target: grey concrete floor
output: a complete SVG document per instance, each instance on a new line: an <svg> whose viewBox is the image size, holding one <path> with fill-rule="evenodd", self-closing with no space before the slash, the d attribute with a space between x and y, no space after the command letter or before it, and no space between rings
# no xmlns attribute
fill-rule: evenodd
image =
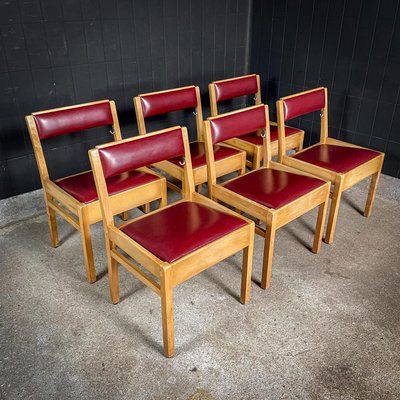
<svg viewBox="0 0 400 400"><path fill-rule="evenodd" d="M262 239L256 238L251 299L246 307L239 303L241 254L234 256L181 285L174 291L175 335L176 355L171 360L163 356L159 297L121 268L120 280L122 301L117 306L110 303L101 223L92 228L98 278L95 284L86 283L80 237L71 226L59 219L59 231L62 244L57 250L50 247L47 224L40 191L0 201L0 335L0 399L290 399L400 399L400 245L400 181L383 175L371 219L363 218L359 213L365 202L367 186L364 182L345 193L343 200L334 245L323 245L319 255L309 252L316 215L313 211L278 231L276 242L271 289L263 291L258 284L261 275Z"/></svg>

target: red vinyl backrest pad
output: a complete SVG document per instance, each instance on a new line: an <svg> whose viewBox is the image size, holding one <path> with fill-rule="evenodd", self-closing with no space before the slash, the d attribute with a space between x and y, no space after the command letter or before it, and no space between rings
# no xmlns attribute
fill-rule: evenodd
<svg viewBox="0 0 400 400"><path fill-rule="evenodd" d="M105 178L107 178L132 170L172 158L185 155L184 145L181 128L177 128L157 135L146 135L134 140L99 149L99 154L102 165Z"/></svg>
<svg viewBox="0 0 400 400"><path fill-rule="evenodd" d="M297 117L306 114L325 108L325 91L323 88L318 90L292 97L283 101L284 107L284 120L286 121Z"/></svg>
<svg viewBox="0 0 400 400"><path fill-rule="evenodd" d="M262 105L257 107L243 110L243 111L209 120L211 129L211 136L213 144L221 142L235 137L239 137L248 133L256 131L260 129L266 129L265 105Z"/></svg>
<svg viewBox="0 0 400 400"><path fill-rule="evenodd" d="M102 103L77 107L62 110L54 111L33 115L40 139L46 139L52 137L71 133L96 127L108 125L113 125L113 118L109 102Z"/></svg>
<svg viewBox="0 0 400 400"><path fill-rule="evenodd" d="M197 99L195 87L188 87L190 88L179 89L161 93L158 93L140 96L141 105L144 118L167 113L174 111L183 110L189 108L197 108Z"/></svg>
<svg viewBox="0 0 400 400"><path fill-rule="evenodd" d="M228 100L233 98L252 94L256 94L258 92L257 79L255 75L247 77L229 80L224 82L214 83L216 99L217 102Z"/></svg>

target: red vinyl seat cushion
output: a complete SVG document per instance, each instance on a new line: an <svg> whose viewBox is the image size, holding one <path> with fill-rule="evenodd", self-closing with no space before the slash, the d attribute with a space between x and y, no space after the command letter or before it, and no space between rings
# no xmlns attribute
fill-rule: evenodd
<svg viewBox="0 0 400 400"><path fill-rule="evenodd" d="M245 220L221 212L193 202L182 202L163 209L131 223L122 228L122 231L160 259L171 263L196 250L238 229L246 224Z"/></svg>
<svg viewBox="0 0 400 400"><path fill-rule="evenodd" d="M98 198L93 175L91 171L89 171L84 173L64 178L56 182L55 183L77 200L82 203L89 203L97 200ZM106 181L109 194L112 195L122 191L130 189L159 179L157 176L134 170L113 177L107 178Z"/></svg>
<svg viewBox="0 0 400 400"><path fill-rule="evenodd" d="M325 181L319 179L267 168L262 168L241 176L225 184L224 187L232 191L258 203L272 209L278 209L302 196L323 185Z"/></svg>
<svg viewBox="0 0 400 400"><path fill-rule="evenodd" d="M207 165L205 151L205 146L203 142L191 142L190 145L190 150L192 163L192 167L195 168L201 167ZM216 162L229 157L239 154L241 150L237 150L229 147L214 145L214 156ZM176 157L168 160L176 165L179 165L179 162L183 159L180 157Z"/></svg>
<svg viewBox="0 0 400 400"><path fill-rule="evenodd" d="M257 132L252 132L241 137L239 138L253 144L262 146L263 144L263 139L262 137L257 135ZM271 124L270 129L270 138L271 142L279 140L278 139L278 131L277 126ZM297 133L302 132L299 129L287 126L285 126L285 136L287 137Z"/></svg>
<svg viewBox="0 0 400 400"><path fill-rule="evenodd" d="M380 153L372 150L350 147L326 144L319 144L319 145L306 149L305 151L294 155L293 158L330 170L339 173L345 173L380 155Z"/></svg>

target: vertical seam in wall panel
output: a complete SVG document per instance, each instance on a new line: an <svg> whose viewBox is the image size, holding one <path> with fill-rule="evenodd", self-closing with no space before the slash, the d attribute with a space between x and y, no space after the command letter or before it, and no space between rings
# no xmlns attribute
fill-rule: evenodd
<svg viewBox="0 0 400 400"><path fill-rule="evenodd" d="M367 64L363 86L361 94L361 101L364 99L365 87L368 76L368 73L370 62L372 51L373 45L376 29L379 12L381 3L381 1L379 0L378 3L378 7L374 25L372 37L371 44L368 57ZM356 129L357 129L360 116L361 106L360 104L360 106L356 123Z"/></svg>
<svg viewBox="0 0 400 400"><path fill-rule="evenodd" d="M318 86L320 86L321 78L321 74L323 62L324 58L323 59L325 49L326 37L328 21L329 12L330 4L331 0L329 0L327 8L326 16L325 21L325 27L323 36L322 51L320 64L319 68L318 79Z"/></svg>
<svg viewBox="0 0 400 400"><path fill-rule="evenodd" d="M333 91L333 87L336 75L337 62L339 53L341 39L342 37L342 33L343 23L345 12L347 2L344 0L340 24L338 43L337 45L335 61L333 72L330 91L329 89L328 94L328 104L329 104L332 97ZM344 112L344 108L345 106L344 104L342 109L341 116L341 120L342 122ZM340 132L341 124L340 122L338 129L338 138L340 138Z"/></svg>
<svg viewBox="0 0 400 400"><path fill-rule="evenodd" d="M178 25L177 32L178 30L177 41L178 59L178 75L177 79L178 85L181 85L180 68L180 44L179 46L180 38L180 32L181 34L180 28L181 24L178 23ZM176 8L177 14L176 12L177 17L177 21L179 21L179 0L177 0L176 3Z"/></svg>
<svg viewBox="0 0 400 400"><path fill-rule="evenodd" d="M225 10L225 22L224 39L224 74L225 76L226 66L226 55L227 37L227 28L228 22L227 24L228 18L227 19L228 9L228 0L225 0L226 5Z"/></svg>
<svg viewBox="0 0 400 400"><path fill-rule="evenodd" d="M397 18L399 7L399 2L397 2L397 5L395 15L393 22L389 44L386 56L386 61L383 70L382 79L380 87L378 94L377 104L376 105L374 118L372 123L371 134L370 138L369 139L369 145L370 145L372 137L373 137L373 132L375 124L380 101L381 98L383 85L388 64L389 57L392 45L392 41L396 25ZM389 137L388 135L385 145L385 151L386 153L388 143L389 141ZM389 129L389 134L390 132L390 127Z"/></svg>
<svg viewBox="0 0 400 400"><path fill-rule="evenodd" d="M251 27L252 29L253 4L253 0L249 0L248 5L246 25L246 34L245 32L246 37L245 41L246 45L245 51L244 66L243 73L246 75L250 73L249 69L250 65L250 58L251 50L252 36ZM258 61L257 64L258 66Z"/></svg>
<svg viewBox="0 0 400 400"><path fill-rule="evenodd" d="M282 36L283 36L282 40L281 53L281 60L279 69L278 80L278 85L277 90L278 98L282 97L280 92L281 80L282 71L283 59L284 50L285 42L286 25L287 19L287 14L288 0L286 0L285 7L284 23L284 27Z"/></svg>
<svg viewBox="0 0 400 400"><path fill-rule="evenodd" d="M314 20L315 2L315 0L313 0L312 14L311 17L311 26L308 39L307 54L306 60L304 77L303 86L303 90L305 89L306 83L307 72L309 60L310 46L311 42L312 28ZM310 145L312 141L312 134L314 126L314 118L311 123L311 126L309 138L309 142L308 144Z"/></svg>
<svg viewBox="0 0 400 400"><path fill-rule="evenodd" d="M349 73L347 82L346 87L346 96L349 97L348 94L351 77L351 73L353 64L355 51L357 42L357 38L360 20L361 16L362 8L362 2L360 2L359 12L358 12L356 28L356 33L353 46L350 64L349 69ZM343 106L344 110L343 110L339 128L339 132L341 132L343 127L343 121L345 113L346 102L346 98Z"/></svg>
<svg viewBox="0 0 400 400"><path fill-rule="evenodd" d="M275 5L273 5L272 10L272 15L270 33L270 41L269 45L268 64L268 69L270 69L271 56L271 52L273 36L273 30L275 11ZM267 93L265 97L265 102L268 103L269 93L269 91L267 91Z"/></svg>
<svg viewBox="0 0 400 400"><path fill-rule="evenodd" d="M152 23L150 14L149 1L146 1L148 16L148 20L150 40L150 62L151 66L152 86L152 90L154 90L154 76L153 57L153 50L152 31Z"/></svg>
<svg viewBox="0 0 400 400"><path fill-rule="evenodd" d="M290 89L291 93L293 89L293 81L296 58L295 55L296 55L297 47L298 36L299 20L300 20L301 0L300 0L298 10L297 20L295 38L295 42L293 54L292 70L290 84Z"/></svg>
<svg viewBox="0 0 400 400"><path fill-rule="evenodd" d="M237 0L236 3L236 11L235 30L235 47L234 56L233 71L233 75L236 76L236 71L237 55L238 37L237 38L238 31L237 26L238 28L238 4L239 0Z"/></svg>

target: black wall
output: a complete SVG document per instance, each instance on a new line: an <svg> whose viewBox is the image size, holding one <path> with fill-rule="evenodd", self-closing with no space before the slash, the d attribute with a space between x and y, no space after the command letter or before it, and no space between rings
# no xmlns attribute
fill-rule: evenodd
<svg viewBox="0 0 400 400"><path fill-rule="evenodd" d="M254 0L253 5L251 53L251 71L261 74L264 99L270 106L271 115L275 118L275 102L277 98L301 91L325 85L329 92L329 135L333 137L386 152L383 172L400 178L400 105L399 101L400 87L400 21L398 0L274 0L267 1ZM319 131L319 114L295 121L290 124L300 126L306 130L305 146L318 141Z"/></svg>
<svg viewBox="0 0 400 400"><path fill-rule="evenodd" d="M116 101L124 138L137 134L132 98L135 94L192 84L200 85L203 97L204 117L209 115L207 85L210 81L255 72L262 76L262 91L274 117L276 99L281 96L322 85L328 86L330 97L330 135L387 152L383 172L400 177L400 107L399 103L400 39L400 20L397 1L351 0L120 0L0 0L0 199L41 187L35 160L23 117L34 111L106 98ZM45 152L52 178L88 168L87 150L96 144L111 140L108 132L96 130L46 141ZM293 122L307 130L306 145L317 140L318 124L311 118ZM156 129L171 121L155 119L150 122L149 129ZM184 113L193 140L194 122L191 113Z"/></svg>
<svg viewBox="0 0 400 400"><path fill-rule="evenodd" d="M0 199L41 187L30 140L23 117L34 111L107 98L116 100L124 138L137 134L132 98L140 93L193 84L199 85L203 92L204 115L209 117L207 85L213 80L247 73L251 2L240 0L79 0L0 0ZM109 132L99 130L56 138L45 142L45 154L52 179L89 168L87 150L100 142L110 141ZM187 126L194 128L194 116L187 112ZM168 121L150 121L150 128L155 129ZM192 128L191 135L194 140L194 133Z"/></svg>

